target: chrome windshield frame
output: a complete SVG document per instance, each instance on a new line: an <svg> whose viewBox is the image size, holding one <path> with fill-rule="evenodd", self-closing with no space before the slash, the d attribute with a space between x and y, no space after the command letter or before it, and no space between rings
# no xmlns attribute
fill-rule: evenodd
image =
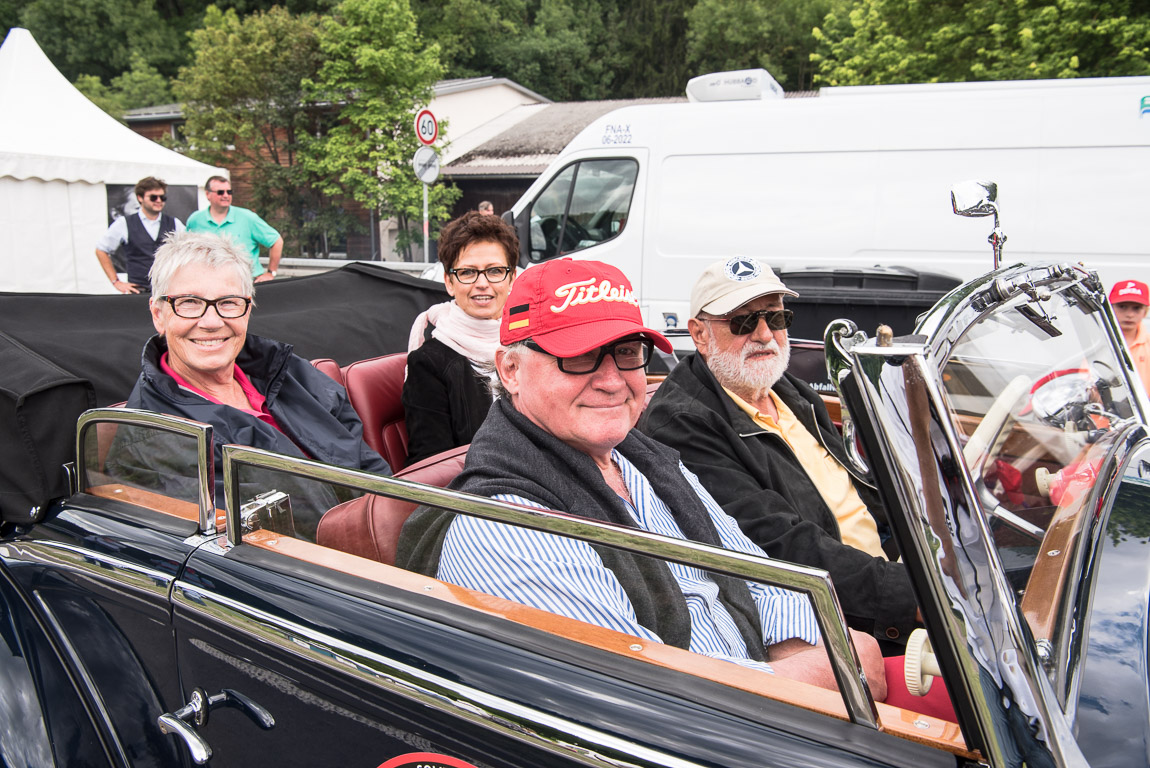
<svg viewBox="0 0 1150 768"><path fill-rule="evenodd" d="M850 321L837 321L828 326L825 342L832 378L866 451L868 467L892 507L892 524L915 583L934 648L955 702L969 747L980 750L991 765L1007 765L1019 755L1043 751L1059 766L1086 765L1073 733L1073 706L1062 705L1004 569L963 456L962 445L940 382L950 352L972 325L1022 294L1041 299L1043 291L1065 291L1099 314L1111 347L1122 350L1121 338L1096 276L1075 266L1049 265L1007 267L955 290L921 318L915 335L883 346L859 336ZM1126 355L1119 355L1137 421L1145 423L1146 401ZM1088 563L1099 535L1098 530L1079 538L1074 563ZM1127 452L1117 447L1109 453L1101 475L1112 479ZM1091 490L1088 509L1099 509L1108 492L1105 480ZM1128 447L1145 431L1137 423L1115 441ZM1069 599L1089 604L1090 583ZM1073 688L1076 671L1070 670L1058 681Z"/></svg>
<svg viewBox="0 0 1150 768"><path fill-rule="evenodd" d="M87 430L101 423L108 423L141 426L188 437L196 440L197 480L197 501L200 531L207 536L216 533L216 514L214 497L215 477L215 467L213 455L213 429L211 425L171 415L136 409L118 407L91 409L84 412L77 421L76 436L76 468L77 489L82 490L88 486L87 469L84 450Z"/></svg>

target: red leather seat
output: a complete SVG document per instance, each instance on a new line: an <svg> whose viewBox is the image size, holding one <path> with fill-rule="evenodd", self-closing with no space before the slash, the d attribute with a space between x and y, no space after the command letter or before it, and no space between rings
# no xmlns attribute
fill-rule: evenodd
<svg viewBox="0 0 1150 768"><path fill-rule="evenodd" d="M408 440L401 397L406 367L406 353L396 353L355 362L343 368L344 383L351 403L363 422L365 442L386 460L394 473L406 466Z"/></svg>
<svg viewBox="0 0 1150 768"><path fill-rule="evenodd" d="M334 359L329 358L313 359L310 362L316 369L326 374L339 384L346 386L342 369Z"/></svg>
<svg viewBox="0 0 1150 768"><path fill-rule="evenodd" d="M321 518L316 531L316 542L321 545L394 566L398 540L403 524L418 505L414 503L370 494L335 506ZM396 474L396 477L444 488L462 471L468 446L462 446L425 459Z"/></svg>

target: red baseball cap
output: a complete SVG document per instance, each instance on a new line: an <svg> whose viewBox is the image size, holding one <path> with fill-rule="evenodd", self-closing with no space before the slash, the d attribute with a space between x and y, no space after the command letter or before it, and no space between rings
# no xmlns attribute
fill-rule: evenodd
<svg viewBox="0 0 1150 768"><path fill-rule="evenodd" d="M1145 283L1134 280L1120 281L1114 285L1109 295L1109 300L1112 305L1125 302L1129 302L1144 305L1150 305L1150 290Z"/></svg>
<svg viewBox="0 0 1150 768"><path fill-rule="evenodd" d="M558 357L570 357L582 354L626 336L641 334L649 338L664 352L671 353L671 343L660 333L644 326L638 304L628 280L618 268L601 262L563 258L524 270L515 280L503 310L500 329L500 342L504 345L531 339L548 353Z"/></svg>

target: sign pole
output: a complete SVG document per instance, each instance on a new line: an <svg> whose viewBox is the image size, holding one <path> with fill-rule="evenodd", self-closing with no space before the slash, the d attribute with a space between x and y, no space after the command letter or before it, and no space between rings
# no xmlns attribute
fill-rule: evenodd
<svg viewBox="0 0 1150 768"><path fill-rule="evenodd" d="M416 115L414 125L417 138L424 145L419 148L413 158L413 169L416 175L423 183L423 249L425 263L430 262L429 237L428 185L436 181L439 174L439 157L432 147L438 137L439 131L438 122L429 109L422 109Z"/></svg>

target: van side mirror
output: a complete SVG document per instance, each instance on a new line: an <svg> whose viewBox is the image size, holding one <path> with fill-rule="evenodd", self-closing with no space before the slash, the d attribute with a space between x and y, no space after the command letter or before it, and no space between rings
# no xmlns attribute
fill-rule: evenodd
<svg viewBox="0 0 1150 768"><path fill-rule="evenodd" d="M961 216L972 217L994 216L994 227L988 239L993 251L993 268L998 269L1000 265L1003 245L1007 239L1000 227L997 200L997 184L993 182L972 180L954 184L951 189L951 200L954 213Z"/></svg>

